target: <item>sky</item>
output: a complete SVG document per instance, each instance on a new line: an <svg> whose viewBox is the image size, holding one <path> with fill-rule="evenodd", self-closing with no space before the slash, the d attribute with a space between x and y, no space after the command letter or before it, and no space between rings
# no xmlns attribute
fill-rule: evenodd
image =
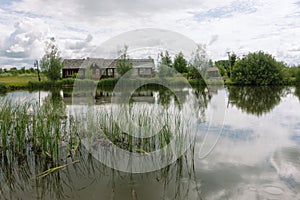
<svg viewBox="0 0 300 200"><path fill-rule="evenodd" d="M98 0L0 0L0 68L19 67L33 67L34 60L40 60L44 53L45 42L54 37L63 58L82 58L89 57L90 53L104 42L120 34L137 29L152 28L169 30L181 34L199 44L206 45L207 54L212 60L227 59L227 52L235 52L239 57L261 50L272 55L278 60L291 65L300 65L300 0L286 0L282 1L272 0L163 0L112 0L108 1Z"/></svg>

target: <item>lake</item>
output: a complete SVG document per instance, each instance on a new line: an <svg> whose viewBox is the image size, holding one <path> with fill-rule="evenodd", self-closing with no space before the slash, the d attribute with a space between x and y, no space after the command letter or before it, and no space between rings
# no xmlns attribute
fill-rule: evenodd
<svg viewBox="0 0 300 200"><path fill-rule="evenodd" d="M28 151L24 159L17 159L5 152L1 152L0 179L0 199L147 199L249 199L300 199L300 87L223 87L213 86L209 88L179 88L174 91L162 87L142 88L131 95L129 107L121 107L122 101L116 98L117 94L107 91L98 90L92 94L74 93L71 89L44 91L16 91L0 95L1 102L10 101L15 106L28 102L41 106L46 102L57 105L56 109L63 113L58 115L71 120L78 116L78 123L82 123L77 128L80 144L73 149L66 149L68 145L62 144L65 149L57 162L48 161ZM36 176L50 168L64 165L70 164L42 177ZM110 134L106 139L96 134L103 131ZM100 119L90 114L98 111ZM0 118L0 128L4 127L4 120ZM131 116L122 122L127 113ZM115 124L111 124L110 119L115 119ZM128 133L140 133L140 135L132 135ZM118 131L118 136L112 135ZM158 137L153 134L159 132ZM139 129L141 124L144 129Z"/></svg>

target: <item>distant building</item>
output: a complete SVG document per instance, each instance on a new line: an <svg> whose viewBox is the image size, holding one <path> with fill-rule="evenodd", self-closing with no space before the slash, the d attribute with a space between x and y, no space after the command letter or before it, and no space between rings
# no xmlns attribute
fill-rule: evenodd
<svg viewBox="0 0 300 200"><path fill-rule="evenodd" d="M216 67L209 67L207 70L207 75L209 80L223 80L223 79L220 74L219 71L220 70Z"/></svg>
<svg viewBox="0 0 300 200"><path fill-rule="evenodd" d="M90 70L91 78L97 80L104 78L115 78L121 76L117 73L116 66L117 68L118 59L114 59L92 58L88 58L86 59L66 59L63 61L62 76L64 78L68 78L73 77L76 73L79 77L85 77L86 70ZM154 59L128 59L132 64L134 71L134 76L139 77L149 77L149 78L153 76L154 64Z"/></svg>

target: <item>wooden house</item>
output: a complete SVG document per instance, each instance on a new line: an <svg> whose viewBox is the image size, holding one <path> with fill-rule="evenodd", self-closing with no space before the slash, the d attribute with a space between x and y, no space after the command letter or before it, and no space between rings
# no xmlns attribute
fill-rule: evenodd
<svg viewBox="0 0 300 200"><path fill-rule="evenodd" d="M79 78L86 78L88 77L92 79L97 80L104 78L115 78L121 76L117 72L118 59L114 59L92 58L85 59L66 59L63 61L62 78L69 78L74 76L74 74L77 74ZM149 77L149 78L153 76L154 64L154 59L128 59L132 64L134 71L133 75L137 77Z"/></svg>

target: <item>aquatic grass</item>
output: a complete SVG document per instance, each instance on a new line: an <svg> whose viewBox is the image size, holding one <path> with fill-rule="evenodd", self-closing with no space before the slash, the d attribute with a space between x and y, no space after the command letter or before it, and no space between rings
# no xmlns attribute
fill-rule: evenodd
<svg viewBox="0 0 300 200"><path fill-rule="evenodd" d="M186 105L179 105L172 99L169 106L163 106L155 104L150 104L144 105L136 103L128 104L115 104L95 106L91 106L87 105L83 106L77 106L77 110L75 109L74 116L83 124L79 126L85 128L80 133L85 145L90 152L97 151L97 146L110 146L115 145L119 148L127 151L147 155L160 149L165 160L170 156L180 156L188 147L194 135L193 126L199 121L197 111L193 107L194 103L191 97ZM174 145L168 145L175 141Z"/></svg>
<svg viewBox="0 0 300 200"><path fill-rule="evenodd" d="M77 146L80 141L78 138L77 127L77 121L72 120L65 115L62 107L56 107L52 102L46 101L40 106L36 103L30 103L26 102L19 104L13 103L9 101L0 101L0 145L2 153L2 156L17 157L25 157L32 152L35 154L41 154L46 158L54 162L61 161L60 156L66 154L67 148Z"/></svg>
<svg viewBox="0 0 300 200"><path fill-rule="evenodd" d="M63 165L51 168L37 175L35 178L42 178L61 169L62 169L70 165L80 162L79 160L76 160L70 163L65 164Z"/></svg>

